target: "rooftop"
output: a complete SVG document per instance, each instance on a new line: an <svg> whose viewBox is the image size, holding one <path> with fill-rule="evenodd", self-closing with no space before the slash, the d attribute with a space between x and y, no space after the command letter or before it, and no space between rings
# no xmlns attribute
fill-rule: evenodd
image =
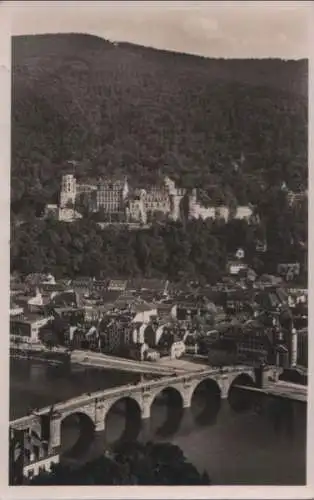
<svg viewBox="0 0 314 500"><path fill-rule="evenodd" d="M50 316L32 312L26 311L21 318L17 319L13 319L13 321L16 321L28 323L34 323L41 320L48 319Z"/></svg>
<svg viewBox="0 0 314 500"><path fill-rule="evenodd" d="M129 280L128 282L127 289L142 290L146 290L162 292L165 288L167 283L167 280L155 279L146 279L142 278L144 279L137 279Z"/></svg>

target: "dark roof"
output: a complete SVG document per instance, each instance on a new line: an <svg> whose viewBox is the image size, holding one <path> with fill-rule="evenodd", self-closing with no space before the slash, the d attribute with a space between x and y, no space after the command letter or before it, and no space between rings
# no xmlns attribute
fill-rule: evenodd
<svg viewBox="0 0 314 500"><path fill-rule="evenodd" d="M46 274L40 273L32 273L28 275L27 275L24 282L36 284L41 282L45 280L46 278Z"/></svg>
<svg viewBox="0 0 314 500"><path fill-rule="evenodd" d="M105 303L113 303L121 296L121 292L118 290L108 290L100 292L100 294L101 300Z"/></svg>
<svg viewBox="0 0 314 500"><path fill-rule="evenodd" d="M117 287L115 286L123 287L125 289L127 285L127 280L121 279L110 279L108 285L108 287Z"/></svg>
<svg viewBox="0 0 314 500"><path fill-rule="evenodd" d="M83 309L81 308L69 306L58 306L54 307L53 305L53 310L57 312L57 313L62 312L74 312L83 311Z"/></svg>
<svg viewBox="0 0 314 500"><path fill-rule="evenodd" d="M29 286L23 283L15 282L10 282L10 290L15 291L25 291L28 287Z"/></svg>
<svg viewBox="0 0 314 500"><path fill-rule="evenodd" d="M276 351L280 353L284 354L289 352L289 348L288 350L287 346L283 345L284 344L280 344L276 346Z"/></svg>
<svg viewBox="0 0 314 500"><path fill-rule="evenodd" d="M62 283L55 283L57 284L49 283L42 283L44 284L40 284L39 287L41 291L52 291L50 292L57 291L65 291L67 287L66 284Z"/></svg>
<svg viewBox="0 0 314 500"><path fill-rule="evenodd" d="M173 307L173 303L172 302L170 303L157 303L156 305L158 313L159 312L167 312L171 311L172 307Z"/></svg>
<svg viewBox="0 0 314 500"><path fill-rule="evenodd" d="M97 280L93 281L92 286L96 288L99 287L107 287L107 286L109 282L109 280L107 279L103 279L101 280Z"/></svg>
<svg viewBox="0 0 314 500"><path fill-rule="evenodd" d="M137 279L129 280L128 283L127 288L129 289L140 290L146 290L162 292L165 289L167 281L165 280L158 279L152 278L153 279L148 279L142 278L144 279Z"/></svg>
<svg viewBox="0 0 314 500"><path fill-rule="evenodd" d="M72 291L62 291L53 297L51 301L52 304L57 305L61 307L66 306L69 302L73 302L76 303L77 299L76 293Z"/></svg>
<svg viewBox="0 0 314 500"><path fill-rule="evenodd" d="M13 318L13 321L17 321L21 322L30 323L48 318L49 316L32 312L27 312L29 311L25 312L24 313L21 319L20 317L17 319Z"/></svg>
<svg viewBox="0 0 314 500"><path fill-rule="evenodd" d="M151 301L155 301L160 293L160 292L153 291L149 290L139 291L139 297L143 300L150 302Z"/></svg>

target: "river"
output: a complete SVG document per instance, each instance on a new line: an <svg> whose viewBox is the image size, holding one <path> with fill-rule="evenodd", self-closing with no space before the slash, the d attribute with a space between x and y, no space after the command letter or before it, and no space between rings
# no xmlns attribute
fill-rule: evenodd
<svg viewBox="0 0 314 500"><path fill-rule="evenodd" d="M225 400L221 405L217 418L210 424L194 424L192 428L178 432L166 440L178 445L183 451L188 459L201 471L206 470L214 484L219 485L259 485L305 485L306 465L306 405L301 403L292 403L295 416L293 426L289 431L285 425L275 425L268 412L258 412L253 409L240 413L231 409L229 402ZM10 375L10 420L24 415L31 409L39 408L80 394L125 384L138 380L138 375L108 370L98 370L86 369L65 374L62 370L50 367L44 363L17 359L11 360ZM75 422L70 420L62 429L62 441L65 449L77 440L78 430ZM106 433L112 435L120 433L119 429L123 424L119 421L119 417L110 415ZM156 429L164 417L165 409L161 405L153 412L152 420ZM98 435L98 446L101 441L102 437Z"/></svg>

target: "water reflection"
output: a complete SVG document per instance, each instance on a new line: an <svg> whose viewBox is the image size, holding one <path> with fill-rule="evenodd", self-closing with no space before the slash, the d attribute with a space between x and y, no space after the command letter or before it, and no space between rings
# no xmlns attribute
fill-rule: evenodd
<svg viewBox="0 0 314 500"><path fill-rule="evenodd" d="M183 403L181 395L176 389L170 388L166 388L158 394L151 405L150 420L150 430L152 439L157 438L164 438L173 436L179 429L183 413Z"/></svg>
<svg viewBox="0 0 314 500"><path fill-rule="evenodd" d="M104 444L112 444L118 441L125 441L130 442L134 441L138 438L141 428L141 411L139 405L134 399L126 397L116 402L110 409L105 418Z"/></svg>
<svg viewBox="0 0 314 500"><path fill-rule="evenodd" d="M191 411L195 424L201 426L206 426L213 425L216 421L221 405L221 393L218 384L214 380L208 379L201 382L196 388L193 394L191 402Z"/></svg>
<svg viewBox="0 0 314 500"><path fill-rule="evenodd" d="M67 416L62 422L61 429L61 434L62 454L66 456L72 456L77 458L81 457L84 461L84 457L88 451L94 440L94 426L92 421L86 414L79 412Z"/></svg>

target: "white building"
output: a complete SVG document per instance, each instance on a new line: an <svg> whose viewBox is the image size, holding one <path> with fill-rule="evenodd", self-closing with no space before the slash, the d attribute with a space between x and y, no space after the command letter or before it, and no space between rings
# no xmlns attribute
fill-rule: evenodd
<svg viewBox="0 0 314 500"><path fill-rule="evenodd" d="M253 214L253 209L249 206L238 206L234 214L231 214L231 211L229 207L225 205L204 207L197 200L197 190L193 189L191 194L189 198L189 217L193 219L200 219L204 220L209 219L222 219L227 222L230 218L250 220Z"/></svg>
<svg viewBox="0 0 314 500"><path fill-rule="evenodd" d="M72 208L60 207L58 213L58 219L59 221L68 222L72 222L74 221L82 218L82 215Z"/></svg>
<svg viewBox="0 0 314 500"><path fill-rule="evenodd" d="M11 308L10 306L10 317L14 317L23 315L24 309L23 307L14 306L14 304Z"/></svg>
<svg viewBox="0 0 314 500"><path fill-rule="evenodd" d="M150 321L153 316L156 317L157 315L157 309L156 307L149 304L144 303L135 305L134 310L135 315L134 316L132 320L133 323L146 323L146 324Z"/></svg>
<svg viewBox="0 0 314 500"><path fill-rule="evenodd" d="M42 327L46 325L54 316L43 316L38 314L32 313L24 313L22 318L18 317L19 318L11 317L10 320L10 340L29 344L34 343L38 343L39 339L39 333Z"/></svg>
<svg viewBox="0 0 314 500"><path fill-rule="evenodd" d="M176 341L178 342L174 342L171 347L170 354L171 359L177 359L181 357L185 353L186 347L184 342L182 341Z"/></svg>
<svg viewBox="0 0 314 500"><path fill-rule="evenodd" d="M50 472L53 464L58 464L59 462L59 455L53 455L28 464L23 467L23 476L30 479L33 477L38 475L43 472Z"/></svg>

